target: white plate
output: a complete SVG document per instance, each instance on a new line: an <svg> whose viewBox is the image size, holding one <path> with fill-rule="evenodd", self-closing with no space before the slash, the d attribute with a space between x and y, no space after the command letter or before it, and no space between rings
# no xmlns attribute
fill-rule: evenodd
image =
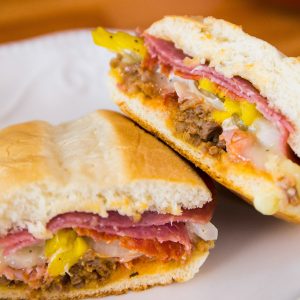
<svg viewBox="0 0 300 300"><path fill-rule="evenodd" d="M139 299L181 299L196 300L231 299L267 300L297 299L300 295L300 226L286 223L271 217L264 217L245 204L230 193L220 188L219 193L219 204L213 222L219 229L219 238L207 261L194 279L186 283L154 288L143 292L134 293L106 299L130 300ZM1 103L0 120L0 126L5 126L12 123L34 119L43 119L56 123L76 118L96 109L103 108L118 109L110 100L106 86L108 65L111 55L104 50L94 46L89 31L73 31L48 36L32 40L6 45L0 47L0 99Z"/></svg>

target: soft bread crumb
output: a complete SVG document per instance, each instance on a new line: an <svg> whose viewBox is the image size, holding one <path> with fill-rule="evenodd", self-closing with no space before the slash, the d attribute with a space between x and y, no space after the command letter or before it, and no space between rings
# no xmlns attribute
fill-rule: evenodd
<svg viewBox="0 0 300 300"><path fill-rule="evenodd" d="M181 207L190 208L200 207L205 203L212 200L211 194L198 174L172 150L137 126L131 121L118 113L109 111L98 111L78 120L55 126L42 122L33 122L12 126L0 131L0 190L0 235L4 235L12 228L28 228L30 232L39 238L49 238L50 234L46 229L47 222L55 216L66 212L79 211L97 213L106 218L108 210L118 210L122 215L135 216L148 210L152 210L164 213L181 214Z"/></svg>

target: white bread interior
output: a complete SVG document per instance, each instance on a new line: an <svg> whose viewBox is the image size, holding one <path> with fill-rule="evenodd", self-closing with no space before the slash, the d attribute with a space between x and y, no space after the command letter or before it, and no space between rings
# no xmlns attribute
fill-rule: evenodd
<svg viewBox="0 0 300 300"><path fill-rule="evenodd" d="M24 299L28 300L35 299L51 299L55 300L70 299L78 299L90 297L98 297L110 295L116 295L125 293L131 290L143 290L156 285L165 285L174 282L184 282L193 278L208 256L208 247L202 245L202 247L194 250L190 258L185 262L166 262L158 261L142 262L134 265L132 269L127 269L126 267L122 267L115 272L108 281L95 283L87 285L82 288L71 288L70 290L58 291L39 291L35 293L25 287L14 287L12 288L0 287L0 299ZM137 276L131 277L130 275L137 272Z"/></svg>
<svg viewBox="0 0 300 300"><path fill-rule="evenodd" d="M175 46L181 49L187 54L193 57L199 58L202 63L209 62L209 65L227 77L239 76L251 82L269 102L269 105L280 111L293 125L295 130L289 137L289 144L296 154L300 157L300 109L299 101L300 89L300 62L299 58L287 57L280 53L276 48L264 41L247 34L238 26L220 19L209 17L204 18L200 17L167 16L151 25L146 32L154 36L174 42Z"/></svg>
<svg viewBox="0 0 300 300"><path fill-rule="evenodd" d="M148 210L153 210L163 213L181 214L181 207L189 208L200 207L212 199L211 193L195 170L168 147L140 128L127 118L115 112L107 111L98 111L78 120L55 126L45 122L38 121L15 125L0 131L0 235L4 235L12 228L27 228L36 237L44 239L51 236L45 226L50 219L59 214L72 211L96 212L105 218L108 210L115 210L124 215L133 216Z"/></svg>
<svg viewBox="0 0 300 300"><path fill-rule="evenodd" d="M296 180L297 189L300 190L300 166L287 159L281 160L278 156L270 154L266 163L266 171L261 171L254 167L248 163L240 162L233 162L225 152L220 156L214 156L209 154L206 147L206 143L202 142L197 148L192 145L175 136L168 125L168 118L169 114L163 105L157 104L164 102L159 99L144 99L142 94L130 97L119 90L114 79L112 77L111 82L112 86L111 91L114 101L120 106L121 110L140 125L160 138L168 144L174 149L207 173L214 179L241 196L245 200L253 205L264 214L275 214L277 216L283 219L294 222L300 222L300 205L292 205L288 202L285 194L276 183L277 179L283 176L293 176ZM271 210L271 213L265 212ZM150 104L155 102L155 105Z"/></svg>

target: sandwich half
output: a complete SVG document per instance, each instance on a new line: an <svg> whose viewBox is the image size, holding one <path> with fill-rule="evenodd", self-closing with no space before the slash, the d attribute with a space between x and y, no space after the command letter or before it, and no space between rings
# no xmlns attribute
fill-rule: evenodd
<svg viewBox="0 0 300 300"><path fill-rule="evenodd" d="M12 126L0 131L0 299L74 299L123 293L129 290L141 290L156 285L164 285L174 281L181 282L192 278L206 259L217 237L217 229L210 222L215 205L211 191L191 166L165 145L120 114L109 111L98 111L78 120L54 126L46 122L36 121Z"/></svg>
<svg viewBox="0 0 300 300"><path fill-rule="evenodd" d="M123 111L140 125L156 135L219 182L239 195L263 214L274 215L289 221L300 222L300 168L299 164L300 148L300 65L298 59L285 56L268 43L244 33L240 27L225 21L213 18L168 16L152 25L144 32L135 37L124 33L110 33L101 28L94 31L93 35L95 43L118 53L111 63L111 81L113 98Z"/></svg>

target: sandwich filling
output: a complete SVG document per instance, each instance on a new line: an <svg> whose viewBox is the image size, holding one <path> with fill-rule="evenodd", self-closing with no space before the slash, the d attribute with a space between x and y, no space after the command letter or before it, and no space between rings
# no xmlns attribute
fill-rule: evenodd
<svg viewBox="0 0 300 300"><path fill-rule="evenodd" d="M169 116L168 126L174 135L196 147L205 147L207 154L218 158L226 154L233 163L245 163L262 172L267 171L266 164L271 154L283 160L288 159L292 162L297 163L298 159L292 151L288 144L289 135L294 131L292 124L275 108L270 106L268 102L250 82L240 77L229 78L220 73L207 62L187 55L180 49L176 48L173 42L165 40L146 34L141 38L128 35L120 40L118 34L110 33L99 27L93 34L95 43L118 53L116 58L111 61L111 74L118 83L118 87L129 96L143 95L143 99L160 100ZM298 189L295 178L291 176L282 176L276 179L278 185L284 192L288 203L292 205L299 205ZM268 214L273 212L263 211Z"/></svg>
<svg viewBox="0 0 300 300"><path fill-rule="evenodd" d="M37 239L27 230L13 230L0 238L0 286L12 287L26 285L30 287L33 291L41 289L46 290L58 290L72 288L79 288L97 282L105 282L121 267L134 270L135 263L142 261L179 261L183 263L188 260L194 250L200 247L204 254L213 246L213 242L217 237L217 229L210 223L215 205L213 201L206 203L202 208L182 209L181 215L161 214L150 211L144 212L138 220L120 214L114 211L109 212L106 218L91 213L77 212L71 212L56 216L48 222L47 229L53 238L45 240Z"/></svg>

